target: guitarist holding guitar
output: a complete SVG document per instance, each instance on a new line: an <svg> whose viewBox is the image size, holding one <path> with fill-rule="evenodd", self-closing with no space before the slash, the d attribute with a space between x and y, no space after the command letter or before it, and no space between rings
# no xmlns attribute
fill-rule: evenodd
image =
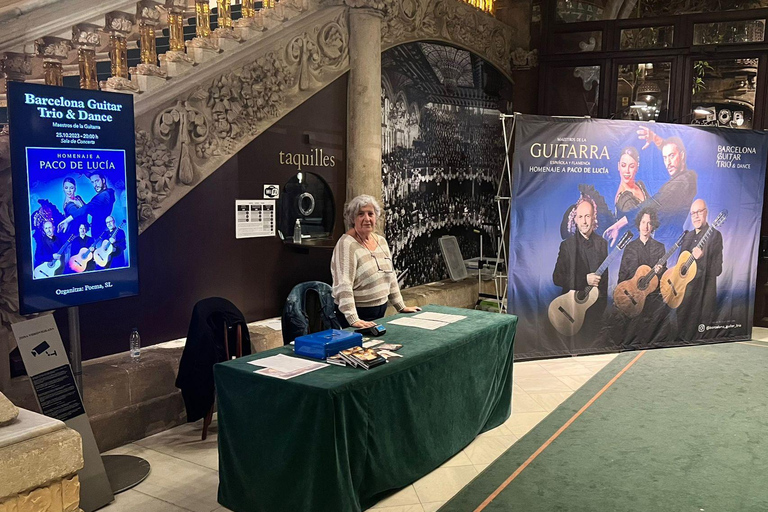
<svg viewBox="0 0 768 512"><path fill-rule="evenodd" d="M723 241L722 234L714 226L703 247L698 247L702 239L709 229L707 204L701 199L696 199L690 209L691 219L694 229L687 233L682 242L680 249L681 253L688 251L695 258L697 266L696 275L692 281L688 284L683 301L677 310L679 333L679 339L690 340L704 337L708 331L699 332L699 325L707 326L714 320L717 309L717 291L716 278L722 273L723 253Z"/></svg>
<svg viewBox="0 0 768 512"><path fill-rule="evenodd" d="M658 287L658 278L666 269L666 264L658 262L665 260L665 245L653 238L652 234L660 225L656 209L645 207L638 212L635 222L639 232L639 238L630 242L623 251L618 277L619 284L614 291L614 302L623 314L616 319L619 329L614 329L616 342L620 340L622 347L632 348L648 346L653 339L667 339L668 324L665 320L670 310L665 306ZM636 277L636 273L642 273L642 278L657 276L655 280L649 278L646 286L635 293L622 293L627 282Z"/></svg>
<svg viewBox="0 0 768 512"><path fill-rule="evenodd" d="M603 315L607 302L608 275L599 276L595 272L608 255L608 243L594 231L597 227L596 208L593 198L583 194L570 214L568 226L573 235L565 239L560 245L558 256L553 275L553 283L562 288L564 294L571 290L583 290L588 286L597 287L599 294L597 302L587 310L581 332L586 339L595 339L601 327Z"/></svg>

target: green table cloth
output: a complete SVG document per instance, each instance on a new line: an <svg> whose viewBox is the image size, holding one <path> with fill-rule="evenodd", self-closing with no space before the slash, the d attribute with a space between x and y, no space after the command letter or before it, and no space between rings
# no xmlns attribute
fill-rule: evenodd
<svg viewBox="0 0 768 512"><path fill-rule="evenodd" d="M424 311L462 315L467 318L434 330L387 324L401 314L381 320L388 330L380 339L404 345L398 353L404 356L367 371L358 368L331 366L286 381L253 373L257 368L247 362L278 354L293 354L289 346L215 365L214 371L218 405L219 503L235 512L358 512L371 506L388 493L407 485L435 469L469 444L479 433L502 424L511 413L513 346L517 320L516 316L428 305Z"/></svg>

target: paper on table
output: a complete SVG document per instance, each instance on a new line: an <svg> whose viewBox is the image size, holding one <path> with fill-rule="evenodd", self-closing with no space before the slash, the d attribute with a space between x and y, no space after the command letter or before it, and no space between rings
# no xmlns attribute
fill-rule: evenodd
<svg viewBox="0 0 768 512"><path fill-rule="evenodd" d="M411 318L406 317L400 318L387 322L388 325L392 324L397 325L407 326L420 328L430 330L434 330L447 325L446 323L429 320L422 320L411 317Z"/></svg>
<svg viewBox="0 0 768 512"><path fill-rule="evenodd" d="M289 371L280 371L273 368L263 368L253 372L259 374L286 380L329 366L328 364L320 363L313 363L315 366Z"/></svg>
<svg viewBox="0 0 768 512"><path fill-rule="evenodd" d="M273 319L264 323L264 325L274 330L280 331L282 328L280 319Z"/></svg>
<svg viewBox="0 0 768 512"><path fill-rule="evenodd" d="M251 361L247 362L253 365L267 368L271 368L280 372L292 372L298 370L302 370L310 368L317 369L328 365L324 363L316 362L289 356L284 354L279 354L277 355Z"/></svg>
<svg viewBox="0 0 768 512"><path fill-rule="evenodd" d="M449 314L444 314L432 312L425 312L416 315L412 318L417 318L421 320L425 320L436 321L446 323L452 323L466 318L466 316Z"/></svg>

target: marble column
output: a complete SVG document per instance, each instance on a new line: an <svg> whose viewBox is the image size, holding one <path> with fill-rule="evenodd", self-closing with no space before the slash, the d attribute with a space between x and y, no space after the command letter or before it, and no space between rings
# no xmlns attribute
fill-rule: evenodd
<svg viewBox="0 0 768 512"><path fill-rule="evenodd" d="M377 199L382 205L381 149L381 26L383 15L380 11L365 7L352 7L349 12L349 41L350 67L348 87L347 142L347 201L360 194L368 194Z"/></svg>

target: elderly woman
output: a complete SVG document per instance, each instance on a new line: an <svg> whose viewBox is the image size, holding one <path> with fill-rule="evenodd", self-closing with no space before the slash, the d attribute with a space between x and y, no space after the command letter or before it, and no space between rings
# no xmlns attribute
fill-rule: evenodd
<svg viewBox="0 0 768 512"><path fill-rule="evenodd" d="M398 312L409 313L421 310L417 307L406 307L401 296L389 249L385 239L373 232L382 209L372 196L360 195L351 200L344 208L344 218L348 231L342 235L335 247L331 262L331 269L333 280L333 295L336 306L336 313L342 327L352 326L358 328L372 327L377 324L372 321L384 316L388 300Z"/></svg>

